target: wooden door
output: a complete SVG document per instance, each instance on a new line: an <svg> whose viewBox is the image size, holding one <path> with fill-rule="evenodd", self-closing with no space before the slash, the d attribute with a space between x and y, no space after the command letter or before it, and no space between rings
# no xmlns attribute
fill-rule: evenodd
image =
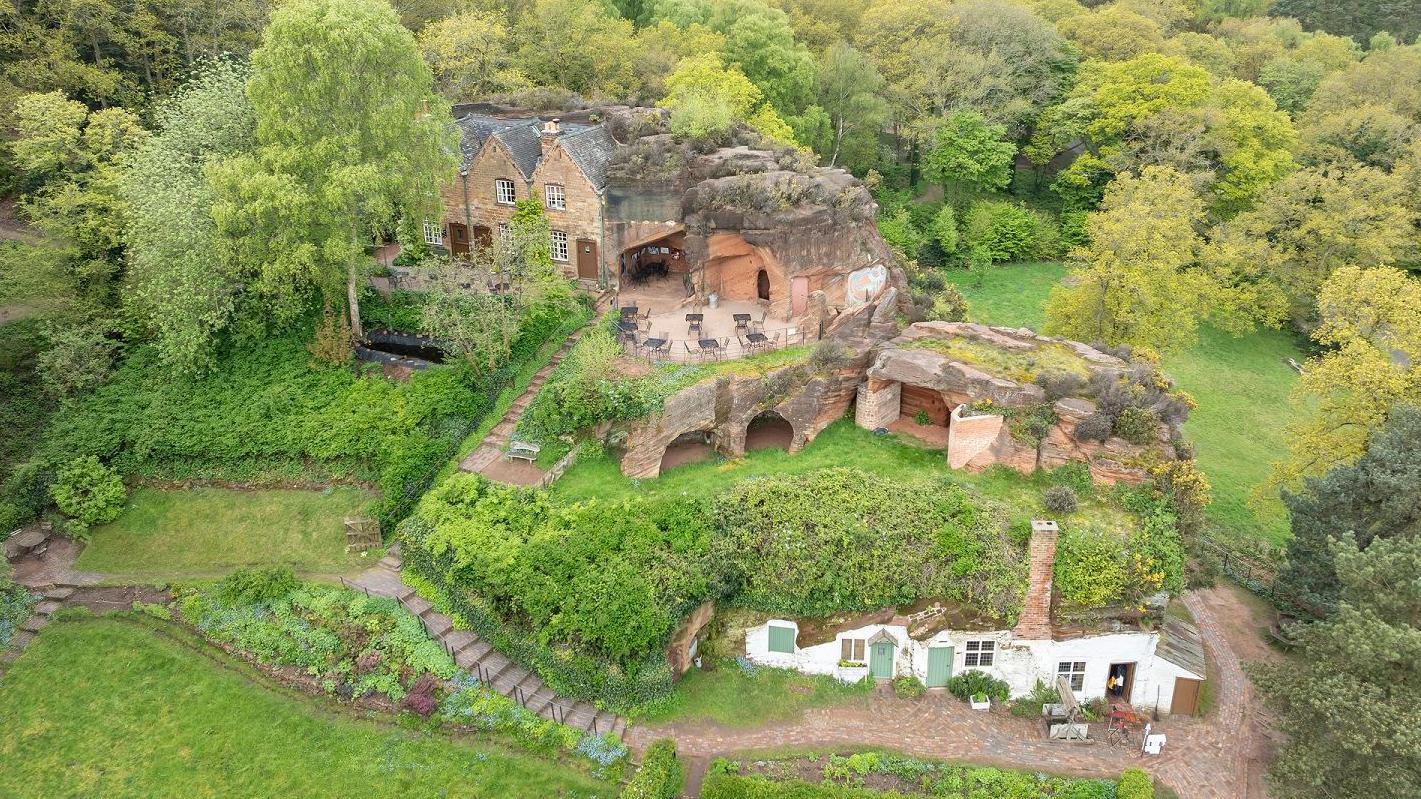
<svg viewBox="0 0 1421 799"><path fill-rule="evenodd" d="M954 647L947 646L945 647L930 647L928 651L927 674L926 687L945 687L952 674L952 669L954 658Z"/></svg>
<svg viewBox="0 0 1421 799"><path fill-rule="evenodd" d="M456 256L469 254L470 250L469 228L464 224L450 222L449 227L449 251Z"/></svg>
<svg viewBox="0 0 1421 799"><path fill-rule="evenodd" d="M894 645L885 641L881 641L872 645L870 651L870 675L876 679L892 679L893 673Z"/></svg>
<svg viewBox="0 0 1421 799"><path fill-rule="evenodd" d="M809 282L807 277L794 277L791 281L791 305L792 315L797 316L803 315L807 310L807 302L809 290Z"/></svg>
<svg viewBox="0 0 1421 799"><path fill-rule="evenodd" d="M1174 714L1189 715L1193 716L1197 714L1202 681L1188 678L1177 678L1174 687L1170 712Z"/></svg>
<svg viewBox="0 0 1421 799"><path fill-rule="evenodd" d="M577 253L577 274L579 279L596 280L600 278L600 273L596 242L589 239L576 239Z"/></svg>

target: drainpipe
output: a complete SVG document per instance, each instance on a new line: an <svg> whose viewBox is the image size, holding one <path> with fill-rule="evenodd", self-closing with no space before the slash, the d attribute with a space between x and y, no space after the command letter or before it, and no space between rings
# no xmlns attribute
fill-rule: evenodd
<svg viewBox="0 0 1421 799"><path fill-rule="evenodd" d="M600 233L600 241L598 249L599 263L599 288L606 290L609 284L609 271L606 264L607 249L606 210L606 192L605 187L598 192L599 199L598 208L598 225Z"/></svg>
<svg viewBox="0 0 1421 799"><path fill-rule="evenodd" d="M472 240L473 230L469 200L468 173L467 168L460 170L463 198L463 206L466 230L472 246Z"/></svg>

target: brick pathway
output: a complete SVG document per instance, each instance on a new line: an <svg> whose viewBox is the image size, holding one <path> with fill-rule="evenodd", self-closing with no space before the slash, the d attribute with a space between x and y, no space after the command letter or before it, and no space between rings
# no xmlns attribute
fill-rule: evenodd
<svg viewBox="0 0 1421 799"><path fill-rule="evenodd" d="M772 724L752 730L739 730L698 723L632 727L625 736L629 745L640 751L656 738L673 737L690 765L687 794L695 797L706 765L715 756L774 747L884 747L920 756L1082 776L1113 777L1128 766L1144 767L1185 799L1261 799L1247 794L1246 763L1250 747L1241 732L1250 728L1250 692L1238 660L1206 606L1191 594L1184 601L1196 618L1218 673L1213 710L1206 719L1168 719L1157 726L1170 738L1162 756L1144 758L1104 743L1070 744L1043 740L1039 722L1016 718L1004 712L980 713L944 693L932 693L918 700L903 700L890 696L876 696L861 703L807 711L798 721ZM1100 725L1092 725L1091 737L1104 738Z"/></svg>

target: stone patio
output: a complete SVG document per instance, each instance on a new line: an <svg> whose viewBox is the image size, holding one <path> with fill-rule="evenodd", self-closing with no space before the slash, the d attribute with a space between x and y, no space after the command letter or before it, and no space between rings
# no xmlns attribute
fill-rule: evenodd
<svg viewBox="0 0 1421 799"><path fill-rule="evenodd" d="M685 298L679 274L660 279L623 287L613 307L636 306L641 314L651 311L649 319L641 322L638 334L640 340L654 337L670 340L669 352L654 356L657 361L696 362L704 358L698 347L698 340L713 338L726 344L724 357L737 358L753 353L744 340L745 331L737 332L733 315L738 313L749 314L757 324L764 316L762 331L771 339L770 349L802 343L809 339L797 320L767 315L768 303L756 301L719 300L715 308ZM700 313L704 315L702 331L699 335L690 335L685 317L689 313Z"/></svg>

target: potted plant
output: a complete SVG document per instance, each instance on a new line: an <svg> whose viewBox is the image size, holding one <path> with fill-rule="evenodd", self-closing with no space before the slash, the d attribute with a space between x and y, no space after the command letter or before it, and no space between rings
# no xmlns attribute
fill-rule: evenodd
<svg viewBox="0 0 1421 799"><path fill-rule="evenodd" d="M970 695L969 702L971 709L979 711L989 711L991 704L989 696L985 693L980 692Z"/></svg>
<svg viewBox="0 0 1421 799"><path fill-rule="evenodd" d="M839 681L849 684L856 683L868 677L869 669L868 664L864 662L845 660L839 660L835 675Z"/></svg>

